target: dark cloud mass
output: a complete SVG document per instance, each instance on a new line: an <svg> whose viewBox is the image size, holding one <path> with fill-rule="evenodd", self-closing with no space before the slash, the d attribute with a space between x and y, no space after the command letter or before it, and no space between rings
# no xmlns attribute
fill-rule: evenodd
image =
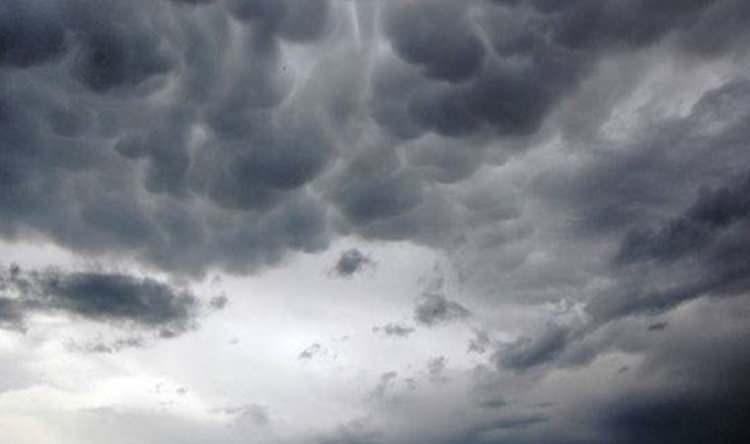
<svg viewBox="0 0 750 444"><path fill-rule="evenodd" d="M681 50L703 54L707 50L698 43L712 37L711 54L732 50L744 33L736 32L730 40L704 28L735 9L734 22L750 14L742 2L691 2L686 6L667 4L655 7L639 1L570 2L558 7L544 2L459 2L424 0L383 5L379 23L394 52L388 55L357 54L338 39L349 7L324 0L300 3L281 1L73 1L5 2L0 27L0 77L0 133L3 145L0 173L3 215L0 231L7 238L38 234L77 252L130 256L169 271L193 272L216 266L231 271L246 271L278 262L288 251L317 251L326 247L336 234L354 233L377 239L405 239L446 247L465 234L462 227L479 217L468 196L435 186L469 177L485 160L503 156L504 144L491 143L494 137L532 134L607 54L644 48L674 34ZM315 49L323 44L335 55L304 79L287 48ZM374 72L332 66L354 57L367 58Z"/></svg>
<svg viewBox="0 0 750 444"><path fill-rule="evenodd" d="M694 307L702 316L691 316L661 333L668 336L664 341L645 352L645 359L634 378L633 386L627 386L628 396L622 398L615 392L599 406L601 410L594 415L601 428L609 431L623 442L676 443L687 441L704 442L720 441L738 443L747 440L750 435L747 398L748 386L745 375L749 368L748 355L741 350L742 344L746 339L747 328L742 301L702 301ZM712 322L714 334L696 338L694 332L707 321ZM728 313L739 309L741 313L734 315ZM710 361L717 365L704 365Z"/></svg>
<svg viewBox="0 0 750 444"><path fill-rule="evenodd" d="M189 310L197 303L192 295L175 293L170 287L149 279L140 280L124 275L105 275L93 273L75 273L63 276L54 275L43 277L41 281L41 303L52 308L79 314L97 320L133 320L144 325L159 325L170 321L188 318Z"/></svg>
<svg viewBox="0 0 750 444"><path fill-rule="evenodd" d="M200 305L199 301L190 291L177 289L156 280L123 274L94 272L73 272L67 273L55 270L33 271L25 272L16 266L12 266L0 276L2 287L0 291L0 317L6 324L22 323L27 315L38 313L58 313L122 327L134 327L149 330L168 329L177 335L195 326ZM127 340L118 341L107 349L138 345Z"/></svg>
<svg viewBox="0 0 750 444"><path fill-rule="evenodd" d="M500 352L499 356L501 360L501 364L505 367L513 369L527 369L551 360L561 353L570 334L569 330L565 327L557 325L549 325L541 334L533 338L524 337L519 339L510 345L507 349Z"/></svg>
<svg viewBox="0 0 750 444"><path fill-rule="evenodd" d="M57 12L55 8L49 9L41 2L27 2L14 0L4 3L0 10L0 65L14 66L24 68L50 59L63 52L65 48L65 29L57 23L54 16Z"/></svg>
<svg viewBox="0 0 750 444"><path fill-rule="evenodd" d="M366 255L359 250L355 248L344 251L341 255L334 268L334 273L340 277L350 277L362 271L366 268L374 265L374 262Z"/></svg>
<svg viewBox="0 0 750 444"><path fill-rule="evenodd" d="M450 334L447 323L470 335L467 356L494 401L444 420L430 409L396 390L401 366L373 369L380 377L368 398L373 413L360 421L353 410L336 430L309 439L322 443L606 443L749 442L746 321L750 278L750 2L743 0L3 0L0 4L0 240L9 245L51 244L89 263L126 263L166 276L165 281L122 272L4 269L0 273L0 329L32 331L39 314L137 332L70 343L71 349L103 355L143 346L142 337L172 338L193 329L202 310L217 312L229 303L223 294L203 303L190 291L164 282L196 282L210 272L246 274L282 264L290 254L322 252L340 239L419 245L446 257L458 272L456 288L429 288L417 299L410 325L390 322L371 331L404 341L380 341L396 349L429 334ZM330 274L351 278L376 263L355 247L341 253ZM439 380L449 359L452 379L438 388L452 396L462 363L432 351L427 373ZM269 428L272 424L264 407L250 404L221 412ZM407 435L387 421L405 406L436 417L416 416ZM311 370L329 350L316 342L297 355ZM584 373L580 390L548 389ZM552 397L546 410L520 392L533 384L533 397Z"/></svg>
<svg viewBox="0 0 750 444"><path fill-rule="evenodd" d="M466 308L457 302L448 299L440 293L426 293L420 298L414 311L414 318L417 323L430 327L461 320L466 319L471 316L471 312Z"/></svg>

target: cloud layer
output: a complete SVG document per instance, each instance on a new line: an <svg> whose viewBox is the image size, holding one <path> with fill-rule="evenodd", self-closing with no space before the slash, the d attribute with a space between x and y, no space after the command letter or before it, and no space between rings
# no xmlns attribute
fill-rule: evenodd
<svg viewBox="0 0 750 444"><path fill-rule="evenodd" d="M369 338L385 343L395 362L412 342L433 334L431 346L456 339L465 346L462 361L444 350L429 349L429 364L372 366L374 388L349 390L362 399L337 425L295 440L326 443L501 443L747 442L748 359L741 346L750 336L741 315L747 313L750 284L750 88L750 3L743 0L407 0L5 0L0 6L0 240L9 245L52 244L90 263L126 263L173 280L159 280L133 273L9 267L0 273L0 328L20 332L43 316L136 331L136 335L71 347L103 354L141 346L140 333L168 339L193 330L202 311L235 307L223 293L204 304L192 292L166 282L199 282L210 274L242 276L284 267L298 253L322 254L340 242L427 248L445 258L457 275L451 284L426 285L417 298L392 302L386 290L374 300L360 299L359 313L388 300L387 316L402 316L363 327ZM291 317L284 345L295 349L289 364L316 369L340 358L327 338L296 337L311 323L353 326L354 313L327 301L324 308L280 296L279 304ZM351 277L381 261L351 244L328 264L331 276ZM275 417L253 400L222 411L273 430ZM304 288L314 297L339 285L364 286L375 277L363 273L360 279L333 280L324 290ZM337 372L351 364L343 351ZM452 407L469 412L459 420Z"/></svg>

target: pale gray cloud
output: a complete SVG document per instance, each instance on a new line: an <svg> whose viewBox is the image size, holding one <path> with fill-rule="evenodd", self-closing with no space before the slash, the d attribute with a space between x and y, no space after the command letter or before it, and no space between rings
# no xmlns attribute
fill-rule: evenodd
<svg viewBox="0 0 750 444"><path fill-rule="evenodd" d="M413 327L402 324L396 323L389 323L382 326L377 326L372 328L373 333L381 333L386 336L391 337L397 337L406 338L417 330Z"/></svg>

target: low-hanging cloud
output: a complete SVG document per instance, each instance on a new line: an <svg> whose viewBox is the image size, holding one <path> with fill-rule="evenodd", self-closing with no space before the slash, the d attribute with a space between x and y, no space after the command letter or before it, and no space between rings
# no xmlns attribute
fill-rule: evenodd
<svg viewBox="0 0 750 444"><path fill-rule="evenodd" d="M150 278L143 278L126 274L101 272L65 272L53 269L38 271L24 271L15 265L0 275L3 296L0 300L0 314L5 323L23 325L26 317L35 313L57 313L126 328L136 328L155 331L171 331L175 336L195 327L200 308L200 300L189 291L178 289ZM109 349L138 344L126 341L117 343Z"/></svg>

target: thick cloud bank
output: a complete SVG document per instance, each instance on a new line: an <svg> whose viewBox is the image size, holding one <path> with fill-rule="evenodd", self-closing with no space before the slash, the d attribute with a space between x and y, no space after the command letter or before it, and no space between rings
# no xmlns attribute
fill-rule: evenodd
<svg viewBox="0 0 750 444"><path fill-rule="evenodd" d="M406 239L437 246L451 245L465 237L465 226L493 225L499 218L517 217L513 202L482 202L484 191L459 186L485 163L501 162L525 147L517 141L538 132L562 100L573 95L601 60L668 41L675 50L701 58L734 51L744 40L744 27L712 26L720 20L739 24L750 12L743 2L702 1L654 6L641 1L516 2L389 1L375 7L366 3L234 1L12 1L4 3L0 32L0 98L2 233L8 239L38 235L79 252L133 257L166 270L198 272L214 267L237 272L275 263L289 251L319 251L337 235L355 233L374 239ZM371 38L377 28L392 51L377 50Z"/></svg>

